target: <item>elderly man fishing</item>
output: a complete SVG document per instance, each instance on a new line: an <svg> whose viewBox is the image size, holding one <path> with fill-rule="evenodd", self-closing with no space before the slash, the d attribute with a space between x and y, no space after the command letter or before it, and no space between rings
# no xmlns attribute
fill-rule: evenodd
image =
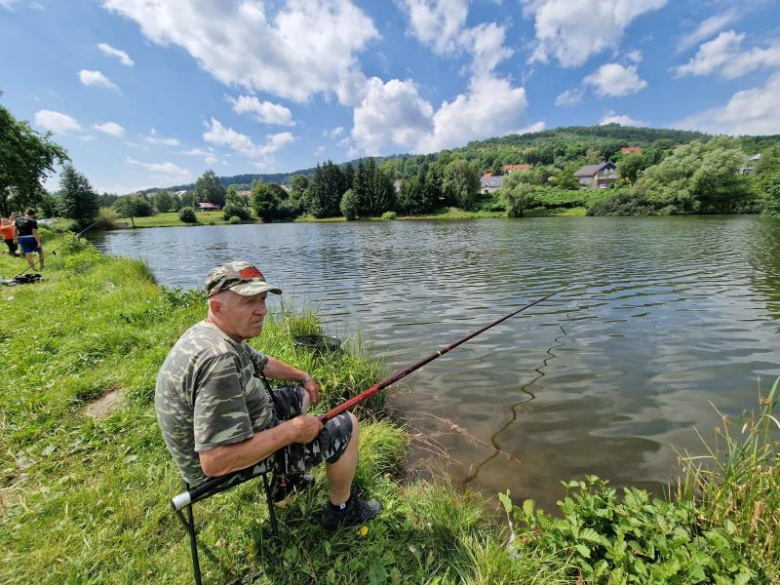
<svg viewBox="0 0 780 585"><path fill-rule="evenodd" d="M193 488L210 477L220 476L258 464L274 474L274 499L282 499L292 489L302 489L311 485L313 478L303 475L304 471L324 460L326 464L330 501L321 520L327 530L363 523L377 515L381 509L379 502L359 500L351 488L358 461L358 420L346 411L323 424L317 417L306 415L307 408L318 400L319 387L309 374L259 352L245 342L260 335L267 311L266 300L267 293L281 294L281 290L267 283L259 270L247 262L232 262L211 270L205 282L208 304L208 317L186 331L171 350L158 374L155 397L157 416L166 445L188 485ZM265 383L267 377L298 384L271 392Z"/></svg>

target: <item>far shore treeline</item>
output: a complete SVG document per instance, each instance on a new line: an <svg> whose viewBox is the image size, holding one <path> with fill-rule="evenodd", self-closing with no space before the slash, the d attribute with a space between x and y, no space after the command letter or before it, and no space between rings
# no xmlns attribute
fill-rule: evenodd
<svg viewBox="0 0 780 585"><path fill-rule="evenodd" d="M118 227L120 218L134 227L134 219L178 211L178 222L199 223L198 209L209 203L229 223L337 218L360 219L434 214L453 207L473 215L521 217L527 212L539 214L647 215L759 213L780 217L780 136L710 136L699 132L628 127L615 124L593 127L571 127L473 142L461 148L424 155L403 155L360 159L342 164L329 161L294 174L218 176L209 169L193 184L141 192L131 195L97 194L87 179L70 165L67 153L47 135L40 135L0 105L0 156L3 170L0 174L0 210L3 216L35 206L43 217L67 217L83 228L98 220L104 228ZM576 173L583 166L614 162L616 179L608 188L596 189L581 185ZM49 193L40 185L57 163L64 165L58 191ZM485 189L480 181L485 175L500 176L510 165L524 165L503 178L499 189Z"/></svg>

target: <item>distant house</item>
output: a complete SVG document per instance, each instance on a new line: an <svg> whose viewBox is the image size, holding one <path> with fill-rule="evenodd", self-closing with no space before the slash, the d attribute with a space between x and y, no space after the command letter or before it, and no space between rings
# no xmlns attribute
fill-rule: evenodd
<svg viewBox="0 0 780 585"><path fill-rule="evenodd" d="M507 175L511 174L514 171L520 171L529 170L532 166L528 164L517 164L515 165L504 165L503 170L504 174Z"/></svg>
<svg viewBox="0 0 780 585"><path fill-rule="evenodd" d="M574 177L578 180L579 184L591 188L606 188L617 181L616 165L610 161L593 165L587 165L581 168L574 173Z"/></svg>
<svg viewBox="0 0 780 585"><path fill-rule="evenodd" d="M642 152L640 147L636 146L633 146L629 147L625 147L621 148L621 154L624 155L632 153L639 154Z"/></svg>
<svg viewBox="0 0 780 585"><path fill-rule="evenodd" d="M495 176L488 173L486 173L480 178L481 186L481 192L484 194L489 194L497 191L501 188L503 184L504 176L502 175Z"/></svg>
<svg viewBox="0 0 780 585"><path fill-rule="evenodd" d="M196 209L200 211L216 211L220 210L220 206L209 202L198 202L196 205Z"/></svg>
<svg viewBox="0 0 780 585"><path fill-rule="evenodd" d="M741 174L745 175L749 175L753 174L755 165L761 159L761 155L762 154L758 153L746 158L745 162L741 170Z"/></svg>
<svg viewBox="0 0 780 585"><path fill-rule="evenodd" d="M180 198L188 192L187 190L182 190L174 192L174 195Z"/></svg>

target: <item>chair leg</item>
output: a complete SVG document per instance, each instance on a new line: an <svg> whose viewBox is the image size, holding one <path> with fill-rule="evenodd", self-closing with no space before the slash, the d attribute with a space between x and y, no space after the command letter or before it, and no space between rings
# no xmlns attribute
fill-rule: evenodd
<svg viewBox="0 0 780 585"><path fill-rule="evenodd" d="M190 541L192 562L195 580L196 585L202 585L200 568L198 555L197 542L192 507L191 505L187 507L187 517L188 521L187 524Z"/></svg>
<svg viewBox="0 0 780 585"><path fill-rule="evenodd" d="M262 474L266 498L273 535L278 541L279 537L278 528L275 515L274 504L272 497L270 485L268 478L267 473Z"/></svg>

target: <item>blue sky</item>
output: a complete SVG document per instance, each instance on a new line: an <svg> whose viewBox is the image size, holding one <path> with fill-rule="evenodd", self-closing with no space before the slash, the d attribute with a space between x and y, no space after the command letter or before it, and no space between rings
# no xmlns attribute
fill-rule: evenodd
<svg viewBox="0 0 780 585"><path fill-rule="evenodd" d="M0 0L0 102L39 131L50 131L97 190L124 193L143 188L191 182L210 167L219 175L297 170L330 158L338 162L363 155L431 152L464 145L471 140L568 125L593 125L614 121L627 125L692 129L731 134L780 134L780 0L746 0L740 3L715 0L291 0L276 2L249 0Z"/></svg>

